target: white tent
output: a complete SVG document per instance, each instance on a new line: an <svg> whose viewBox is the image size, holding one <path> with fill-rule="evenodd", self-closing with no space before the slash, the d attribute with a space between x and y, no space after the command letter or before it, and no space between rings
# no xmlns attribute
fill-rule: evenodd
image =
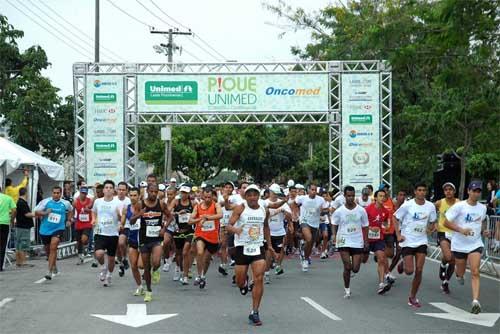
<svg viewBox="0 0 500 334"><path fill-rule="evenodd" d="M36 203L36 196L39 183L46 194L50 194L50 187L56 185L60 185L64 178L64 167L31 151L4 138L0 137L0 183L3 189L6 177L12 179L13 184L17 184L23 179L23 168L28 168L30 172L29 183L28 188L30 191L28 202L33 210Z"/></svg>

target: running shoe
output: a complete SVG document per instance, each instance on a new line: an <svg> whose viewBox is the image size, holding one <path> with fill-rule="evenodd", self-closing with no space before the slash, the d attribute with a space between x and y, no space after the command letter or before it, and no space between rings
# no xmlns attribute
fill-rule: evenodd
<svg viewBox="0 0 500 334"><path fill-rule="evenodd" d="M79 258L76 264L76 265L80 265L84 263L84 256L83 254L79 254L78 258L79 256Z"/></svg>
<svg viewBox="0 0 500 334"><path fill-rule="evenodd" d="M111 286L112 275L109 273L107 273L105 279L103 283L104 286L107 287Z"/></svg>
<svg viewBox="0 0 500 334"><path fill-rule="evenodd" d="M105 268L101 269L101 270L99 274L99 279L102 283L104 281L106 277L107 270L108 269Z"/></svg>
<svg viewBox="0 0 500 334"><path fill-rule="evenodd" d="M276 266L275 270L275 274L277 275L281 275L284 274L284 271L281 266L277 265L279 266Z"/></svg>
<svg viewBox="0 0 500 334"><path fill-rule="evenodd" d="M151 302L152 300L152 292L150 291L146 291L145 294L144 298L144 302Z"/></svg>
<svg viewBox="0 0 500 334"><path fill-rule="evenodd" d="M158 270L152 272L152 283L154 284L158 284L160 281L160 271Z"/></svg>
<svg viewBox="0 0 500 334"><path fill-rule="evenodd" d="M166 261L163 266L162 269L162 271L167 272L168 272L170 268L170 263L169 265L168 261Z"/></svg>
<svg viewBox="0 0 500 334"><path fill-rule="evenodd" d="M123 261L124 269L127 270L129 269L129 263L127 259L123 259Z"/></svg>
<svg viewBox="0 0 500 334"><path fill-rule="evenodd" d="M450 293L449 286L449 284L447 280L444 280L441 285L441 291L442 289L443 293L448 294Z"/></svg>
<svg viewBox="0 0 500 334"><path fill-rule="evenodd" d="M480 301L474 300L472 303L471 313L474 314L479 314L481 311L481 306L479 302Z"/></svg>
<svg viewBox="0 0 500 334"><path fill-rule="evenodd" d="M377 292L380 295L386 294L385 293L390 290L391 286L391 285L384 282L385 283L380 283Z"/></svg>
<svg viewBox="0 0 500 334"><path fill-rule="evenodd" d="M248 290L251 292L253 290L254 286L254 282L252 280L248 286Z"/></svg>
<svg viewBox="0 0 500 334"><path fill-rule="evenodd" d="M125 268L123 263L122 262L119 266L119 268L118 273L120 277L123 277L125 272Z"/></svg>
<svg viewBox="0 0 500 334"><path fill-rule="evenodd" d="M194 281L194 283L193 281L194 286L198 286L200 284L201 278L198 276L197 276Z"/></svg>
<svg viewBox="0 0 500 334"><path fill-rule="evenodd" d="M413 298L409 297L408 300L408 305L415 308L420 308L421 306L421 305L418 299L417 298Z"/></svg>
<svg viewBox="0 0 500 334"><path fill-rule="evenodd" d="M52 272L50 271L43 277L47 280L51 280L53 276Z"/></svg>
<svg viewBox="0 0 500 334"><path fill-rule="evenodd" d="M442 263L440 264L439 273L439 277L443 282L446 278L446 273L447 267L445 264L444 268Z"/></svg>
<svg viewBox="0 0 500 334"><path fill-rule="evenodd" d="M241 295L245 295L247 294L249 290L248 285L248 281L246 281L245 284L245 286L241 288L240 289L240 293Z"/></svg>
<svg viewBox="0 0 500 334"><path fill-rule="evenodd" d="M227 276L228 274L226 270L223 266L222 263L220 266L219 264L218 271L218 272L224 276Z"/></svg>
<svg viewBox="0 0 500 334"><path fill-rule="evenodd" d="M95 259L91 265L92 268L97 268L98 266L97 262L96 261Z"/></svg>
<svg viewBox="0 0 500 334"><path fill-rule="evenodd" d="M307 272L308 271L308 267L309 265L307 260L303 260L302 263L302 270L303 272Z"/></svg>
<svg viewBox="0 0 500 334"><path fill-rule="evenodd" d="M180 283L183 285L187 285L189 284L189 280L188 277L184 277L180 279Z"/></svg>
<svg viewBox="0 0 500 334"><path fill-rule="evenodd" d="M143 286L139 286L141 287L138 287L134 293L134 296L140 296L145 294L145 292Z"/></svg>
<svg viewBox="0 0 500 334"><path fill-rule="evenodd" d="M249 316L249 324L255 326L261 326L262 324L261 319L260 321L259 313L257 312L252 312Z"/></svg>
<svg viewBox="0 0 500 334"><path fill-rule="evenodd" d="M386 283L391 284L389 285L393 285L395 283L395 279L396 278L392 277L390 274L386 276L385 279Z"/></svg>
<svg viewBox="0 0 500 334"><path fill-rule="evenodd" d="M206 285L206 278L204 277L203 276L200 280L199 284L199 288L202 289L204 289Z"/></svg>
<svg viewBox="0 0 500 334"><path fill-rule="evenodd" d="M173 280L174 281L179 281L181 277L181 274L177 266L176 269L174 273Z"/></svg>
<svg viewBox="0 0 500 334"><path fill-rule="evenodd" d="M345 299L350 299L351 297L351 292L349 291L350 292L345 291L344 298Z"/></svg>
<svg viewBox="0 0 500 334"><path fill-rule="evenodd" d="M324 259L328 258L328 254L325 252L327 251L323 252L322 253L320 257L320 259Z"/></svg>

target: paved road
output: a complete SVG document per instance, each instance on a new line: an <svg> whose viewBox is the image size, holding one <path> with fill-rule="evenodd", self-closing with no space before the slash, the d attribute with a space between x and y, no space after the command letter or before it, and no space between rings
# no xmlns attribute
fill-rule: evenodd
<svg viewBox="0 0 500 334"><path fill-rule="evenodd" d="M406 305L410 281L409 277L399 276L393 289L384 296L376 295L376 268L374 263L365 264L351 283L352 296L350 300L343 300L342 267L338 257L325 260L314 259L310 272L302 273L297 259L288 259L285 264L286 274L280 277L272 276L272 284L266 285L261 315L264 325L260 328L248 327L247 319L252 299L248 296L241 296L238 289L231 287L229 276L224 278L215 272L215 265L211 268L206 289L202 290L191 285L183 287L171 280L172 272L163 273L160 284L153 287L154 301L147 305L147 314L166 314L175 313L179 315L139 328L132 328L93 317L89 314L116 315L125 315L128 304L144 304L142 298L133 296L134 284L128 271L123 279L115 275L112 287L103 288L97 279L97 268L90 268L90 263L77 267L74 258L58 262L61 274L50 282L34 283L44 275L46 262L42 259L32 261L37 266L27 269L9 269L0 274L0 325L2 334L13 333L135 333L139 332L156 333L323 333L334 331L340 333L470 333L476 331L482 333L500 333L500 320L491 327L423 316L415 313L445 313L428 303L442 302L469 311L471 297L469 277L467 273L465 286L458 286L454 280L451 284L452 293L448 296L441 294L437 275L438 263L427 261L424 271L424 279L419 297L424 306L417 312ZM482 278L481 286L483 313L500 313L500 281ZM334 321L304 301L301 297L307 297L342 320Z"/></svg>

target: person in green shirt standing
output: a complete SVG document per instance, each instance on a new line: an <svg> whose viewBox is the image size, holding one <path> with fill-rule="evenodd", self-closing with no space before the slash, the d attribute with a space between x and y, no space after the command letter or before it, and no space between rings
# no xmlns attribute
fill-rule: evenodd
<svg viewBox="0 0 500 334"><path fill-rule="evenodd" d="M16 204L12 198L4 193L0 193L0 271L3 271L4 264L6 251L10 230L10 226L13 222L14 218L16 215Z"/></svg>

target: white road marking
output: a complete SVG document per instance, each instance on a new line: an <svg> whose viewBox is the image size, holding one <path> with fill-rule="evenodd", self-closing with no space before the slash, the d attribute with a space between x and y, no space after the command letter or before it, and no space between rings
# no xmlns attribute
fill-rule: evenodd
<svg viewBox="0 0 500 334"><path fill-rule="evenodd" d="M315 301L308 297L301 297L301 299L308 303L310 305L324 315L329 318L336 321L342 320L342 319L329 311L322 306L315 302Z"/></svg>
<svg viewBox="0 0 500 334"><path fill-rule="evenodd" d="M488 327L493 327L500 316L500 313L486 313L474 314L465 311L459 308L453 306L446 303L429 303L433 306L442 310L447 313L417 313L415 314L426 316L455 321L467 323Z"/></svg>
<svg viewBox="0 0 500 334"><path fill-rule="evenodd" d="M4 299L0 301L0 308L1 308L7 304L8 303L14 300L14 298L10 298L10 297L8 298L4 298Z"/></svg>
<svg viewBox="0 0 500 334"><path fill-rule="evenodd" d="M91 314L91 316L99 318L108 321L135 328L141 327L159 321L173 317L177 316L177 313L173 314L163 314L147 315L147 309L145 304L127 304L127 310L126 315L109 315Z"/></svg>

